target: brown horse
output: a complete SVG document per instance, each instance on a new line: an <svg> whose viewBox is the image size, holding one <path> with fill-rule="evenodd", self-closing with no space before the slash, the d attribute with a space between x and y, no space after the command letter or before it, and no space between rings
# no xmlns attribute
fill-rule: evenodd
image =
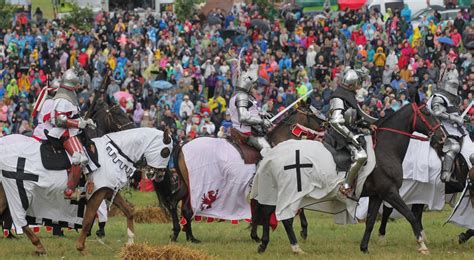
<svg viewBox="0 0 474 260"><path fill-rule="evenodd" d="M174 148L175 155L174 158L179 185L179 189L174 192L171 188L173 180L169 171L163 176L155 177L154 186L161 206L167 210L171 216L173 221L173 233L171 236L171 241L176 241L180 231L181 230L177 211L177 206L180 201L182 202L181 211L182 209L182 215L186 221L183 229L186 233L187 240L193 242L197 243L201 242L193 236L191 224L193 213L190 200L189 174L185 156L180 148ZM281 142L291 139L300 139L303 137L294 135L292 130L298 125L300 125L319 132L324 131L323 125L325 124L325 120L318 117L308 110L302 108L294 110L273 129L268 135L268 139L272 145L276 145ZM302 226L302 230L301 235L306 239L307 231L307 222L303 211L300 215ZM252 225L251 239L258 241L258 237L256 233L256 225ZM182 146L192 145L192 140ZM234 153L239 153L236 149Z"/></svg>

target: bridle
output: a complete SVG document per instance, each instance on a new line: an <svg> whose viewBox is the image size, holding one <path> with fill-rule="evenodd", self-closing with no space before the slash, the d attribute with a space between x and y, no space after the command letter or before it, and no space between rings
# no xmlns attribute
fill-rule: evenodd
<svg viewBox="0 0 474 260"><path fill-rule="evenodd" d="M111 112L112 111L120 107L117 105L115 105L105 110L106 116L107 114L106 120L109 120L110 124L117 128L117 131L120 131L129 126L133 124L132 120L124 124L120 124L122 123L118 122L114 116Z"/></svg>
<svg viewBox="0 0 474 260"><path fill-rule="evenodd" d="M429 141L436 131L442 125L438 122L437 124L433 125L429 122L428 121L425 116L421 110L426 107L424 106L426 105L419 106L415 103L412 103L411 106L413 110L412 129L416 129L417 120L418 116L422 122L428 129L429 133L428 132L428 137L422 136L417 135L403 131L391 128L382 127L377 129L374 133L374 140L377 140L376 136L378 132L386 131L395 133L410 137L410 138L422 141Z"/></svg>

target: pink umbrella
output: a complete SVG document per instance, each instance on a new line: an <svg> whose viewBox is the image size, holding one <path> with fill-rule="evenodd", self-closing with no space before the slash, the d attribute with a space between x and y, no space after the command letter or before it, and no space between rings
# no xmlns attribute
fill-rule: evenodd
<svg viewBox="0 0 474 260"><path fill-rule="evenodd" d="M129 93L124 91L119 91L113 94L113 95L116 100L119 101L124 98L125 100L130 101L128 100L133 100L133 96Z"/></svg>

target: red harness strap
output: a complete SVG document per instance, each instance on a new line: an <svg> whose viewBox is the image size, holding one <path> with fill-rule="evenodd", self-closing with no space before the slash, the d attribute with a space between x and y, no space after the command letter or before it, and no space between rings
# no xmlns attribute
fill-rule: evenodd
<svg viewBox="0 0 474 260"><path fill-rule="evenodd" d="M418 107L416 103L412 103L411 106L413 110L414 114L413 115L412 125L412 129L416 129L417 117L419 116L421 120L426 126L431 134L428 137L416 135L403 131L391 128L384 128L386 127L378 128L377 128L376 132L375 130L372 136L373 142L373 147L375 148L377 141L377 132L383 131L387 131L399 134L410 137L410 138L422 141L429 141L431 136L441 125L439 123L434 126L431 125L426 118L420 111L424 106L425 105Z"/></svg>

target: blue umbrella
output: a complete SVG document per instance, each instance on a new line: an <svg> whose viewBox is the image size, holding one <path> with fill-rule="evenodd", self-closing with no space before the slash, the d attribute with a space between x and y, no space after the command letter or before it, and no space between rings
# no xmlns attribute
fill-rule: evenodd
<svg viewBox="0 0 474 260"><path fill-rule="evenodd" d="M455 45L452 39L448 37L441 37L437 40L441 43L447 44L450 45Z"/></svg>
<svg viewBox="0 0 474 260"><path fill-rule="evenodd" d="M149 85L153 88L162 89L162 90L166 89L170 89L170 88L174 87L174 85L167 81L161 80L151 80L150 82L149 80Z"/></svg>

